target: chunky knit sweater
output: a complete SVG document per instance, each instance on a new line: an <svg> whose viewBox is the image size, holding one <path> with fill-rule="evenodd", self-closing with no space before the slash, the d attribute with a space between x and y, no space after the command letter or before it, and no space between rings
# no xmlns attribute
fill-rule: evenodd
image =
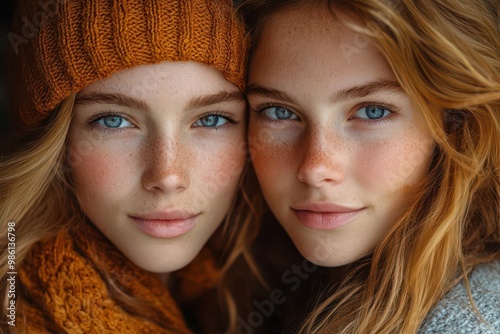
<svg viewBox="0 0 500 334"><path fill-rule="evenodd" d="M500 260L478 266L469 276L469 283L473 299L478 311L483 319L478 316L471 306L466 288L463 282L461 282L451 289L437 305L431 311L426 318L418 333L423 334L500 334Z"/></svg>

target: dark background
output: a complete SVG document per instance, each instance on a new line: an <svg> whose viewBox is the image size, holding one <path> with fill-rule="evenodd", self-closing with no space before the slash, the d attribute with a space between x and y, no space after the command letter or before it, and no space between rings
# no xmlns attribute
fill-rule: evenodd
<svg viewBox="0 0 500 334"><path fill-rule="evenodd" d="M11 18L16 2L15 0L3 0L0 6L0 145L2 144L3 140L12 134L14 125L12 123L11 117L9 117L8 112L10 107L7 88L8 81L7 77L8 61L7 53L13 50L7 36L11 29Z"/></svg>

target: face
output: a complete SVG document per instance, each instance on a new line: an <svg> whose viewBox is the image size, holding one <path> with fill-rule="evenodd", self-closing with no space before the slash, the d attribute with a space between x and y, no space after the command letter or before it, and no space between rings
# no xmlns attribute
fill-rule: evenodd
<svg viewBox="0 0 500 334"><path fill-rule="evenodd" d="M304 257L321 266L342 266L369 254L403 213L405 201L409 199L411 188L424 178L428 170L434 147L430 134L421 127L417 112L374 42L348 28L328 12L294 9L279 12L270 17L266 22L251 61L248 83L248 98L252 110L250 120L249 141L253 163L265 197L270 208Z"/></svg>
<svg viewBox="0 0 500 334"><path fill-rule="evenodd" d="M179 269L190 262L223 220L233 201L245 161L245 103L241 92L216 69L194 62L164 62L158 64L141 66L116 73L109 78L95 82L78 93L68 141L68 162L72 169L72 177L78 199L85 214L130 260L140 267L151 272L166 273Z"/></svg>

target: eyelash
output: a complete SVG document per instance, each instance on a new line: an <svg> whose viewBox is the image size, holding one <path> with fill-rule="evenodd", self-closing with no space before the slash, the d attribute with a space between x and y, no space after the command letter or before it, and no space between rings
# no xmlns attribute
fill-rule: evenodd
<svg viewBox="0 0 500 334"><path fill-rule="evenodd" d="M379 119L369 119L353 118L354 115L349 118L349 120L354 119L356 119L364 124L373 125L377 125L385 122L392 121L393 115L397 114L399 110L398 108L390 104L389 104L382 102L377 102L374 101L370 102L364 102L358 105L354 108L356 112L361 109L366 107L373 106L380 107L389 111L391 113L390 114L383 118Z"/></svg>
<svg viewBox="0 0 500 334"><path fill-rule="evenodd" d="M105 133L111 132L114 133L120 132L126 129L129 129L130 127L115 128L107 127L101 125L97 123L97 121L103 118L110 117L120 117L124 119L133 125L134 123L127 117L123 114L114 112L102 112L92 117L86 122L90 129L96 129Z"/></svg>
<svg viewBox="0 0 500 334"><path fill-rule="evenodd" d="M391 116L398 113L399 109L392 105L386 103L380 102L364 102L357 105L353 108L355 112L363 108L371 106L376 106L388 110L391 114L383 118L379 119L367 119L355 118L351 116L348 120L356 119L364 124L375 125L381 124L382 122L391 121L392 117ZM273 123L279 123L287 120L277 120L268 118L262 115L263 111L269 108L282 108L287 109L296 114L300 121L301 117L291 108L287 106L273 103L264 103L251 110L258 115L259 118L266 122Z"/></svg>
<svg viewBox="0 0 500 334"><path fill-rule="evenodd" d="M239 121L236 120L233 115L230 114L225 112L219 111L210 111L212 112L207 112L197 117L195 122L209 116L215 116L222 117L226 119L227 119L227 123L221 126L213 127L201 127L201 128L219 131L223 131L226 127L226 125L230 126L239 124Z"/></svg>
<svg viewBox="0 0 500 334"><path fill-rule="evenodd" d="M297 120L292 120L295 121L300 121L300 116L293 112L291 108L285 105L283 105L272 103L264 103L262 104L257 106L256 108L252 109L252 112L254 112L258 115L259 119L269 123L279 123L287 120L279 120L271 119L262 115L263 111L269 108L282 108L287 109L291 111L296 114L299 119Z"/></svg>

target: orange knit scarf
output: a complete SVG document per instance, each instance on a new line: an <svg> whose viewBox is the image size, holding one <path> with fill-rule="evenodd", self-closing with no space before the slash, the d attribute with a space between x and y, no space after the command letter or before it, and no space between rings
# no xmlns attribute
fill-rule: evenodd
<svg viewBox="0 0 500 334"><path fill-rule="evenodd" d="M18 302L18 312L24 316L27 333L155 333L191 333L186 324L175 300L156 275L145 271L134 265L120 252L95 228L88 224L72 232L62 231L55 237L37 244L22 264L18 274L24 292ZM204 249L193 263L181 272L179 276L184 281L180 283L182 299L191 299L206 289L213 287L218 279L218 272L215 268L212 254ZM108 286L102 276L103 271L110 273L115 285L123 291L125 300L140 302L144 307L136 307L132 309L124 302L111 297Z"/></svg>

